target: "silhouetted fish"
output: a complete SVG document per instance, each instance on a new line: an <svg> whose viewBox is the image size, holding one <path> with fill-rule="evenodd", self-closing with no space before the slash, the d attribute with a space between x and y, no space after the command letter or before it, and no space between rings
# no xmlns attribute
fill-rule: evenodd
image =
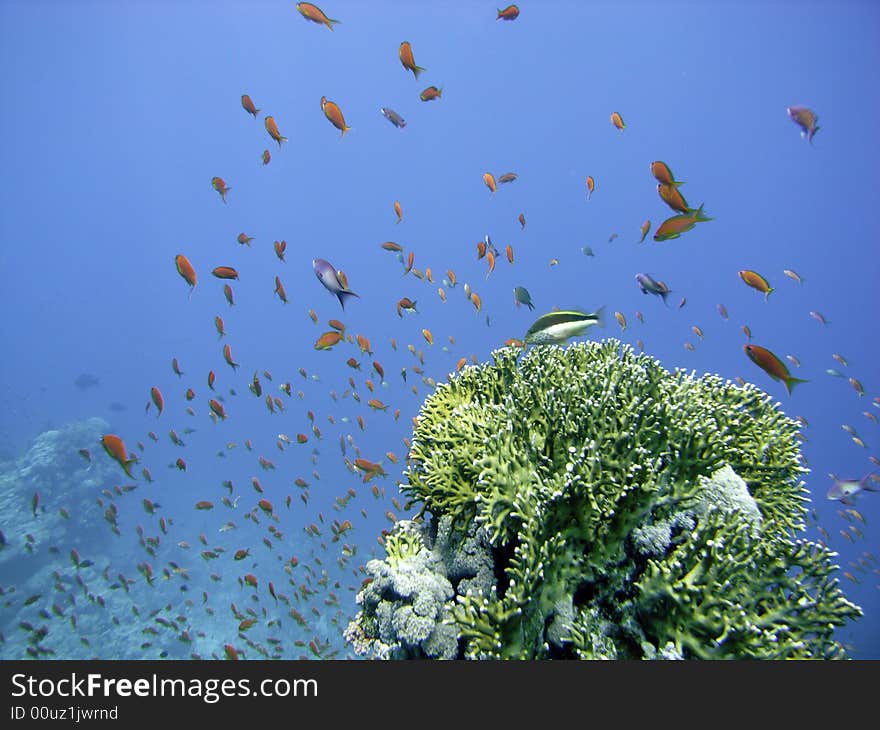
<svg viewBox="0 0 880 730"><path fill-rule="evenodd" d="M99 380L97 376L89 373L81 373L74 381L75 386L81 389L87 389L91 387L95 387L99 385Z"/></svg>

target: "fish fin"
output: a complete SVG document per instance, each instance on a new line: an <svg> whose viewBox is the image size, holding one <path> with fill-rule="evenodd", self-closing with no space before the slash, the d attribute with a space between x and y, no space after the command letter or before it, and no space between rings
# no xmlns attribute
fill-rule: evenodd
<svg viewBox="0 0 880 730"><path fill-rule="evenodd" d="M703 213L704 203L701 203L699 207L695 209L693 208L688 208L688 213L694 218L695 222L701 222L710 221L714 219L707 216Z"/></svg>
<svg viewBox="0 0 880 730"><path fill-rule="evenodd" d="M417 80L418 78L420 73L426 70L424 67L421 67L416 65L413 70L414 76Z"/></svg>
<svg viewBox="0 0 880 730"><path fill-rule="evenodd" d="M873 481L872 478L876 473L872 472L863 477L860 481L861 486L863 490L875 492L880 491L880 486L869 486L870 482Z"/></svg>
<svg viewBox="0 0 880 730"><path fill-rule="evenodd" d="M604 325L604 315L605 305L603 305L595 312L596 320L597 318L596 325L597 326L603 329Z"/></svg>
<svg viewBox="0 0 880 730"><path fill-rule="evenodd" d="M342 290L337 292L337 296L344 311L345 305L345 301L344 296L350 296L359 297L359 295L352 291L345 289L347 290Z"/></svg>
<svg viewBox="0 0 880 730"><path fill-rule="evenodd" d="M784 383L790 395L794 387L797 384L809 382L808 380L796 378L791 376L783 379Z"/></svg>

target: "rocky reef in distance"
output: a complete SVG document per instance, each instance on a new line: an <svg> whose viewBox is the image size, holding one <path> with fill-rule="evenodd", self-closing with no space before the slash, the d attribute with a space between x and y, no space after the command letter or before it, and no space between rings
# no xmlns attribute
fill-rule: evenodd
<svg viewBox="0 0 880 730"><path fill-rule="evenodd" d="M766 394L751 385L741 387L715 376L666 371L655 360L615 341L535 348L521 358L513 347L493 352L493 363L466 368L427 398L419 413L402 492L422 510L416 520L399 522L385 540L386 558L367 563L368 579L357 597L361 609L345 633L357 654L377 658L564 658L597 659L845 658L834 630L861 616L861 609L846 599L835 576L834 552L803 537L809 497L801 478L806 471L799 460L798 423L781 412Z"/></svg>

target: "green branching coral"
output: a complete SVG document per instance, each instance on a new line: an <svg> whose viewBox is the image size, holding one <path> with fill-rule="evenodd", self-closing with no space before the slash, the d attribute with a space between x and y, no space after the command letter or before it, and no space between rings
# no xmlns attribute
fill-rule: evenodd
<svg viewBox="0 0 880 730"><path fill-rule="evenodd" d="M519 351L510 348L493 352L494 363L465 369L425 399L414 431L403 493L433 518L422 526L421 543L430 565L454 589L431 614L442 618L447 649L451 632L458 642L457 656L471 658L732 658L843 657L833 631L862 612L845 598L833 574L835 553L801 539L809 499L801 478L796 421L786 417L763 392L752 386L739 387L716 376L666 372L654 359L613 341L535 348L518 360ZM449 568L456 545L469 546L483 559L482 579L457 576ZM377 619L367 609L352 623L366 637ZM400 559L402 538L391 535L385 567Z"/></svg>

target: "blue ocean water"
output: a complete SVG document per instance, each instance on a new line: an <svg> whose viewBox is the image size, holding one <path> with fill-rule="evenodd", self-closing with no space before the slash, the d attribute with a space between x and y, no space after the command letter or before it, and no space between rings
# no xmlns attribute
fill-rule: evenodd
<svg viewBox="0 0 880 730"><path fill-rule="evenodd" d="M621 312L628 322L623 331L612 316L588 337L619 337L673 368L741 377L766 389L789 415L806 418L804 453L816 516L807 535L838 550L839 579L866 616L839 632L854 658L880 658L876 549L880 494L856 499L864 525L825 497L832 474L857 479L876 468L878 396L876 183L880 155L870 69L880 67L880 10L867 2L760 3L522 2L515 22L496 21L496 5L483 2L326 2L320 7L341 23L330 29L303 20L292 2L6 2L0 5L0 62L6 111L0 120L2 319L0 430L1 656L144 658L222 657L227 643L249 658L349 655L340 632L355 611L361 563L382 552L376 536L404 513L392 503L418 406L432 387L418 374L441 382L464 356L480 361L554 307ZM649 164L667 161L691 206L702 204L712 220L674 240L654 243L653 229L673 213L658 197ZM746 324L756 344L800 360L791 373L807 380L790 395L744 355ZM341 305L315 278L311 261L318 256L344 271L358 298ZM333 317L371 342L369 356L352 343L317 352L312 345ZM97 439L115 432L140 459L132 481L104 453ZM785 112L793 104L815 109L821 128L809 144ZM345 466L359 456L382 464L390 476L368 482ZM668 284L668 302L641 293L633 276L643 271ZM351 129L342 137L320 110L322 96L338 103ZM231 307L211 269L222 264L239 270ZM737 271L759 271L775 290L767 297L745 286ZM501 254L491 275L475 247L488 233ZM199 274L192 296L173 263L182 252ZM397 241L426 278L419 280L381 243ZM397 57L404 39L425 71L416 80ZM527 287L537 311L515 306L513 287ZM491 194L483 173L518 175ZM211 421L208 400L222 395L227 420ZM402 296L416 300L418 313L399 317L394 306ZM144 410L154 385L164 394L165 411ZM288 140L279 146L263 128L268 113ZM390 106L408 122L396 129L378 111ZM418 94L430 84L443 89L441 98L423 103ZM226 205L210 184L215 175L227 182ZM243 93L261 110L256 120L240 106ZM465 282L482 298L480 312L463 293ZM273 253L274 240L288 242L284 263ZM333 520L353 526L334 543ZM273 292L277 275L288 292L286 305ZM285 410L270 414L265 395L277 397ZM240 369L223 362L227 342ZM366 406L373 396L389 406L385 412ZM627 125L618 131L609 119L616 110ZM271 501L273 517L256 506L260 498ZM94 564L75 568L69 551ZM257 372L263 396L248 390ZM639 245L646 218L652 233ZM150 515L142 500L160 503Z"/></svg>

